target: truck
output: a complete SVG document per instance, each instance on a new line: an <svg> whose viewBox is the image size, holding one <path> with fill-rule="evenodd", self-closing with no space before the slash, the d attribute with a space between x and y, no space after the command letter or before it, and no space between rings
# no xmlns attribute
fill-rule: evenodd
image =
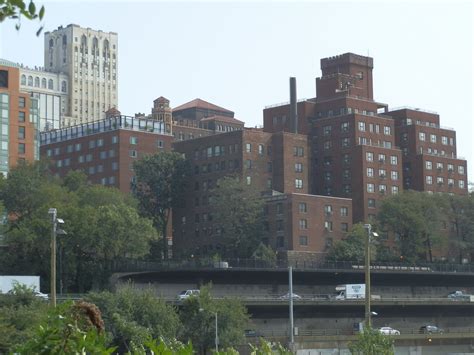
<svg viewBox="0 0 474 355"><path fill-rule="evenodd" d="M365 297L365 284L343 284L345 285L340 285L336 286L336 291L339 291L338 292L335 298L337 300L345 300L360 299L364 299Z"/></svg>
<svg viewBox="0 0 474 355"><path fill-rule="evenodd" d="M33 291L38 297L47 298L48 296L39 292L40 288L40 276L8 276L0 276L0 294L6 294L13 290L15 284L21 284L25 285L33 290Z"/></svg>

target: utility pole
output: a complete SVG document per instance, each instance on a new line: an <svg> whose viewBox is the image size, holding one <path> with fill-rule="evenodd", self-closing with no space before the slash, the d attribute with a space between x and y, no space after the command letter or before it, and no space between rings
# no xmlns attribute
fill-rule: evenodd
<svg viewBox="0 0 474 355"><path fill-rule="evenodd" d="M52 218L52 224L51 247L51 262L50 289L51 305L56 308L56 239L57 217L57 208L50 208L48 212Z"/></svg>
<svg viewBox="0 0 474 355"><path fill-rule="evenodd" d="M290 325L290 348L291 350L294 342L294 328L293 307L293 289L292 272L292 268L290 265L289 270L289 305Z"/></svg>
<svg viewBox="0 0 474 355"><path fill-rule="evenodd" d="M364 227L367 231L367 235L365 239L365 323L366 327L371 328L372 324L371 323L371 314L372 316L371 307L371 287L370 264L370 244L372 235L378 238L378 233L372 232L372 228L371 224L365 224Z"/></svg>

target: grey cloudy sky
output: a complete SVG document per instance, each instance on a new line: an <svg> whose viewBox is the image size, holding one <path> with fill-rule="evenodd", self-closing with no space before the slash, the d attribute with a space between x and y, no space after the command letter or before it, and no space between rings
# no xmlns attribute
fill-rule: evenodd
<svg viewBox="0 0 474 355"><path fill-rule="evenodd" d="M132 115L137 112L150 113L153 99L162 95L168 98L174 107L198 97L234 111L236 118L245 121L247 126L262 125L262 109L267 105L289 100L288 77L297 76L298 98L315 97L315 78L320 75L319 59L348 52L374 57L374 96L377 101L388 103L390 107L410 106L437 111L441 116L441 124L457 131L458 155L467 158L470 181L474 181L473 102L473 5L467 1L354 2L290 1L226 1L218 2L178 1L68 1L44 2L46 8L45 31L73 23L85 27L117 32L119 37L119 108L123 114ZM15 31L13 21L0 24L0 57L32 66L43 66L43 36L36 38L34 33L39 24L23 21L21 31Z"/></svg>

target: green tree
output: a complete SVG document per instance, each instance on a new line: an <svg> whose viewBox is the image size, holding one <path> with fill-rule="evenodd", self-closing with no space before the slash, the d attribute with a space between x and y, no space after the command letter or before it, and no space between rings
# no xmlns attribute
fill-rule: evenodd
<svg viewBox="0 0 474 355"><path fill-rule="evenodd" d="M326 260L331 261L352 261L363 262L365 255L365 243L367 236L367 231L362 223L358 223L353 226L349 234L344 239L337 241L327 255ZM378 241L375 237L371 237L371 244L370 248L372 261L377 254L377 249Z"/></svg>
<svg viewBox="0 0 474 355"><path fill-rule="evenodd" d="M271 267L276 265L277 257L276 253L271 247L266 245L262 243L260 243L252 255L252 259L253 258L260 261L264 264L263 265Z"/></svg>
<svg viewBox="0 0 474 355"><path fill-rule="evenodd" d="M0 23L7 19L13 19L17 20L16 29L19 30L21 25L21 18L22 16L29 20L34 20L38 19L40 22L43 18L45 13L45 9L43 5L38 11L34 2L30 0L28 4L23 0L0 0ZM39 36L44 26L41 26L35 35Z"/></svg>
<svg viewBox="0 0 474 355"><path fill-rule="evenodd" d="M213 299L211 296L211 290L210 286L205 286L200 289L201 291L199 296L189 298L184 301L180 313L181 320L183 325L183 331L181 337L185 341L190 340L194 346L202 351L214 348L215 340L215 315L217 312L219 347L223 349L242 344L244 340L244 331L249 321L249 316L246 309L239 300L227 298L221 299Z"/></svg>
<svg viewBox="0 0 474 355"><path fill-rule="evenodd" d="M440 233L441 222L442 218L440 204L442 202L438 196L420 192L409 191L384 199L377 218L382 229L387 231L398 238L397 244L401 256L406 260L411 262L422 261L432 261L432 251L442 245L442 239Z"/></svg>
<svg viewBox="0 0 474 355"><path fill-rule="evenodd" d="M259 192L254 187L247 185L241 180L235 177L226 177L218 181L218 186L212 190L212 196L210 203L213 217L219 224L221 229L222 237L219 238L222 244L223 252L227 257L236 257L249 258L255 252L262 240L264 234L263 211L264 201Z"/></svg>
<svg viewBox="0 0 474 355"><path fill-rule="evenodd" d="M161 231L162 237L163 257L168 258L167 245L167 231L172 209L183 205L184 201L184 196L183 192L186 184L190 169L189 164L180 153L173 152L165 152L147 156L133 164L136 175L136 182L133 186L133 193L138 199L141 212L144 216L151 218L156 229Z"/></svg>
<svg viewBox="0 0 474 355"><path fill-rule="evenodd" d="M152 289L140 290L129 284L122 287L113 293L106 291L98 293L90 293L86 299L96 304L101 310L105 323L105 327L113 344L118 346L121 353L132 350L134 346L139 348L143 345L150 339L156 339L161 338L168 342L175 338L180 328L180 322L175 308L156 296L155 292Z"/></svg>
<svg viewBox="0 0 474 355"><path fill-rule="evenodd" d="M378 331L378 330L370 328L365 328L358 336L357 341L353 342L349 344L349 349L352 355L394 355L394 341L390 337L383 334Z"/></svg>

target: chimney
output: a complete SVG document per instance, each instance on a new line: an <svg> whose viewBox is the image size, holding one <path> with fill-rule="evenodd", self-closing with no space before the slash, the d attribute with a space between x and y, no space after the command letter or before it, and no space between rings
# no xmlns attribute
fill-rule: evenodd
<svg viewBox="0 0 474 355"><path fill-rule="evenodd" d="M298 132L298 124L297 107L297 103L296 82L296 78L294 77L290 77L290 131L297 134Z"/></svg>

